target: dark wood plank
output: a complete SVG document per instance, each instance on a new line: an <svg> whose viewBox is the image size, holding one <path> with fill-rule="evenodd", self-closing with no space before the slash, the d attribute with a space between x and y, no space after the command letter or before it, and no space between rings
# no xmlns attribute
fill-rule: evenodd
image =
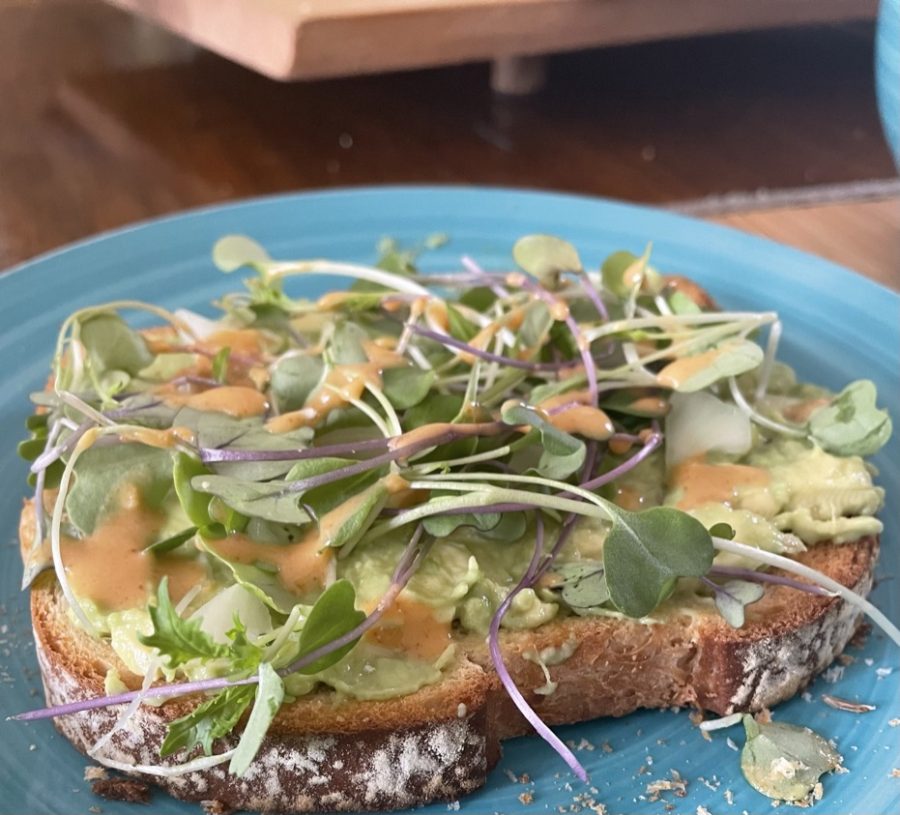
<svg viewBox="0 0 900 815"><path fill-rule="evenodd" d="M248 195L350 184L417 182L480 183L552 188L657 203L761 187L788 187L891 176L894 171L880 131L872 90L872 26L773 31L602 50L552 58L547 89L535 97L511 99L491 95L484 65L308 83L278 84L209 54L197 52L174 37L106 6L84 0L0 7L0 268L76 238L147 216Z"/></svg>

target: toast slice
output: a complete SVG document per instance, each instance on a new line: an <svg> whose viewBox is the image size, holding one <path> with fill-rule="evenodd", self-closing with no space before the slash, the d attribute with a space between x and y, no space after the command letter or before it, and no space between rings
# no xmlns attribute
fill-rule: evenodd
<svg viewBox="0 0 900 815"><path fill-rule="evenodd" d="M218 801L235 809L290 812L400 808L459 797L481 786L500 755L500 741L530 731L495 675L483 639L470 635L459 638L456 660L440 682L401 698L379 701L348 700L331 691L317 691L282 707L249 771L241 779L227 774L224 765L175 777L146 776L178 799ZM502 647L512 678L548 724L572 723L602 716L621 716L640 708L691 706L720 714L769 707L795 694L842 651L860 623L860 612L838 599L817 596L781 586L769 586L763 599L748 608L746 626L734 630L715 614L670 613L652 623L607 617L558 619L534 630L502 633ZM138 688L141 678L129 673L109 646L89 636L73 623L53 573L44 573L33 585L31 607L37 652L48 704L57 705L103 694L107 669L115 667L127 685ZM201 701L199 697L176 699L157 707L142 705L126 728L118 731L97 758L127 764L180 764L182 754L159 760L158 752L168 723ZM796 558L864 595L871 590L879 540L869 537L849 544L819 544ZM56 718L56 727L83 753L115 724L122 708L107 708ZM557 690L544 696L533 691L546 682L541 668L528 655L575 642L570 658L549 668ZM216 744L217 753L237 743L237 733Z"/></svg>

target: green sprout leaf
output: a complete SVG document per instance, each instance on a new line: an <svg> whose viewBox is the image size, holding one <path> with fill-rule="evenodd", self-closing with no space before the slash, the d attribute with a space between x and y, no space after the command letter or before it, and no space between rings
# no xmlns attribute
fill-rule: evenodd
<svg viewBox="0 0 900 815"><path fill-rule="evenodd" d="M363 345L369 338L365 330L358 324L345 319L336 325L327 349L327 356L334 365L359 364L367 362L368 358Z"/></svg>
<svg viewBox="0 0 900 815"><path fill-rule="evenodd" d="M528 425L539 431L542 451L536 470L543 476L555 479L563 479L577 471L583 463L586 452L586 448L583 441L554 427L543 415L530 406L515 400L509 400L501 407L501 419L507 426Z"/></svg>
<svg viewBox="0 0 900 815"><path fill-rule="evenodd" d="M668 366L660 371L658 378L661 384L670 385L675 391L687 393L702 390L723 379L741 374L759 367L764 358L764 352L757 344L745 339L729 340L713 349L707 364L683 378L670 376L667 372ZM671 365L679 365L680 360ZM691 360L691 356L683 359Z"/></svg>
<svg viewBox="0 0 900 815"><path fill-rule="evenodd" d="M824 774L835 770L842 765L843 758L824 738L808 728L777 722L764 723L755 721L751 715L745 715L743 719L747 738L741 756L741 769L747 781L760 793L776 800L812 802L820 777Z"/></svg>
<svg viewBox="0 0 900 815"><path fill-rule="evenodd" d="M533 302L526 307L525 314L518 335L519 346L523 350L539 350L544 344L555 322L546 303L539 300Z"/></svg>
<svg viewBox="0 0 900 815"><path fill-rule="evenodd" d="M831 453L842 456L858 455L863 456L873 455L888 441L892 432L892 421L886 410L878 409L876 404L877 394L875 384L868 380L858 380L845 387L829 404L815 411L810 418L808 426L812 437L822 448Z"/></svg>
<svg viewBox="0 0 900 815"><path fill-rule="evenodd" d="M363 622L366 615L355 607L355 591L352 584L343 578L331 585L317 600L310 612L300 635L299 650L295 658L298 659L347 634ZM338 662L351 651L358 639L327 655L296 672L305 675L315 674Z"/></svg>
<svg viewBox="0 0 900 815"><path fill-rule="evenodd" d="M271 392L280 411L285 412L296 410L302 407L321 381L324 371L324 364L320 357L304 354L283 357L273 369L270 385Z"/></svg>
<svg viewBox="0 0 900 815"><path fill-rule="evenodd" d="M214 246L212 252L212 260L219 270L228 273L235 271L246 266L250 266L256 268L272 262L271 258L264 248L254 240L242 235L228 235L219 239Z"/></svg>
<svg viewBox="0 0 900 815"><path fill-rule="evenodd" d="M231 732L247 708L253 700L256 690L252 685L227 688L201 704L188 714L170 723L160 751L162 758L171 755L181 750L191 751L198 745L202 747L204 754L211 755L214 741Z"/></svg>
<svg viewBox="0 0 900 815"><path fill-rule="evenodd" d="M129 327L121 317L113 313L101 313L84 320L80 325L79 337L89 356L94 373L99 376L112 371L123 372L129 376L134 376L152 363L153 357L141 335Z"/></svg>
<svg viewBox="0 0 900 815"><path fill-rule="evenodd" d="M761 599L765 593L765 588L761 584L748 581L734 580L717 587L715 594L715 604L720 614L731 627L740 628L745 624L745 607Z"/></svg>
<svg viewBox="0 0 900 815"><path fill-rule="evenodd" d="M310 522L310 516L299 504L299 494L287 492L283 482L250 482L234 478L209 474L202 474L191 479L191 487L195 493L215 496L230 507L243 515L261 518L278 523L300 525Z"/></svg>
<svg viewBox="0 0 900 815"><path fill-rule="evenodd" d="M694 301L683 292L676 290L669 295L668 300L669 305L674 313L679 315L700 313L702 310Z"/></svg>
<svg viewBox="0 0 900 815"><path fill-rule="evenodd" d="M611 600L620 611L630 617L639 618L651 613L670 592L678 577L701 577L711 568L714 550L709 533L698 520L674 508L658 507L636 513L609 506L615 517L604 547L603 563Z"/></svg>
<svg viewBox="0 0 900 815"><path fill-rule="evenodd" d="M217 643L201 629L198 621L190 621L179 616L171 602L168 592L168 577L164 577L160 582L157 592L157 602L148 609L153 626L153 632L149 635L138 635L139 641L144 645L158 649L170 668L174 668L196 658L211 659L228 656L228 647Z"/></svg>
<svg viewBox="0 0 900 815"><path fill-rule="evenodd" d="M590 616L595 614L610 601L610 594L605 575L604 567L602 562L587 560L557 565L553 570L561 581L553 586L554 591L559 591L563 602L578 616Z"/></svg>
<svg viewBox="0 0 900 815"><path fill-rule="evenodd" d="M562 272L582 270L582 263L577 251L571 243L555 236L543 234L535 234L522 237L515 243L512 251L513 257L518 266L544 283L550 282L553 289L552 281Z"/></svg>
<svg viewBox="0 0 900 815"><path fill-rule="evenodd" d="M215 380L220 383L225 383L227 378L230 354L230 347L225 346L218 351L213 358L211 365L212 375Z"/></svg>
<svg viewBox="0 0 900 815"><path fill-rule="evenodd" d="M176 493L182 508L190 521L199 528L208 529L214 522L209 512L210 498L207 493L198 491L193 485L193 479L211 476L209 469L197 459L185 453L177 452L174 457L172 476Z"/></svg>
<svg viewBox="0 0 900 815"><path fill-rule="evenodd" d="M267 563L261 553L260 559L254 563L243 563L230 560L217 549L215 540L207 540L201 536L197 538L197 547L211 556L216 563L224 567L230 574L234 581L246 589L270 608L283 614L288 614L297 603L297 597L284 587L278 577L278 572L276 567Z"/></svg>
<svg viewBox="0 0 900 815"><path fill-rule="evenodd" d="M449 328L449 333L457 339L467 342L471 340L478 332L478 328L464 316L459 309L448 303L447 309Z"/></svg>
<svg viewBox="0 0 900 815"><path fill-rule="evenodd" d="M352 548L366 532L380 513L390 493L382 481L378 481L345 500L329 512L319 517L319 542L322 547L338 548L346 546Z"/></svg>
<svg viewBox="0 0 900 815"><path fill-rule="evenodd" d="M417 367L410 366L386 369L382 374L384 394L395 408L399 410L405 410L421 403L428 395L436 379L436 375L433 370L424 370Z"/></svg>
<svg viewBox="0 0 900 815"><path fill-rule="evenodd" d="M258 752L264 738L284 699L284 685L281 678L269 663L262 663L259 667L259 681L257 685L255 702L237 747L229 763L229 772L238 777L242 776L247 770Z"/></svg>
<svg viewBox="0 0 900 815"><path fill-rule="evenodd" d="M160 556L169 553L191 539L197 534L198 530L197 526L193 526L153 543L146 547L145 551L150 552L156 556Z"/></svg>
<svg viewBox="0 0 900 815"><path fill-rule="evenodd" d="M122 484L134 484L140 491L145 507L158 508L172 488L172 459L168 451L139 444L126 443L107 446L94 446L82 453L75 466L75 481L66 498L65 506L70 522L85 535L92 534L99 520L117 505Z"/></svg>
<svg viewBox="0 0 900 815"><path fill-rule="evenodd" d="M524 512L505 512L503 513L473 513L438 515L429 516L422 521L425 531L438 539L447 537L459 528L470 527L478 531L480 536L492 540L497 540L511 543L520 539L527 530L527 519ZM433 494L432 500L450 497Z"/></svg>

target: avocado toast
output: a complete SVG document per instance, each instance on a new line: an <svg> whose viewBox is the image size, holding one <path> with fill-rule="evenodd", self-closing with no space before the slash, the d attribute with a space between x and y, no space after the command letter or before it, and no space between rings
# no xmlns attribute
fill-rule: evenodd
<svg viewBox="0 0 900 815"><path fill-rule="evenodd" d="M224 298L222 322L154 309L167 325L137 334L116 315L116 304L75 314L62 332L52 384L32 422L38 500L23 512L23 544L48 703L86 710L56 719L63 732L102 762L152 775L177 795L260 809L388 808L459 795L482 782L503 738L525 731L522 713L550 741L549 724L690 703L722 713L764 707L792 694L841 650L855 628L864 602L836 600L830 578L865 595L870 586L883 496L862 459L886 441L891 426L864 380L835 395L798 383L775 359L777 315L721 312L694 283L661 275L643 258L620 252L606 260L600 276L585 273L572 246L545 236L530 236L514 247L521 273L489 274L471 264L463 274L422 279L408 255L391 248L378 268L273 262L244 238L220 241L214 256L221 267L255 266L247 294ZM356 277L353 287L310 302L290 299L281 285L287 276L319 270ZM178 698L159 707L139 703L171 694ZM752 340L762 330L766 351Z"/></svg>

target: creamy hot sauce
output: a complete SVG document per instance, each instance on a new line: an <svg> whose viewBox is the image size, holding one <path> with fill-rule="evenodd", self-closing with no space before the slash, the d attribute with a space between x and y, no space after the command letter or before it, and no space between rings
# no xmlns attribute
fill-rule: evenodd
<svg viewBox="0 0 900 815"><path fill-rule="evenodd" d="M452 642L451 626L449 622L441 622L434 618L434 610L429 606L401 594L384 615L379 624L366 635L369 640L385 647L406 653L413 657L432 662L438 658Z"/></svg>
<svg viewBox="0 0 900 815"><path fill-rule="evenodd" d="M321 591L326 584L333 550L321 548L318 529L311 529L301 540L285 545L260 543L243 534L233 534L225 538L207 541L206 546L228 560L243 564L252 565L262 561L277 568L279 582L289 592L303 594Z"/></svg>
<svg viewBox="0 0 900 815"><path fill-rule="evenodd" d="M368 341L363 345L368 361L364 363L346 364L335 366L327 373L323 382L310 396L303 407L270 419L265 426L273 433L286 433L302 427L315 427L333 411L361 398L368 385L378 388L382 388L382 374L385 369L407 366L408 362L404 357L388 347L384 341Z"/></svg>
<svg viewBox="0 0 900 815"><path fill-rule="evenodd" d="M120 507L103 519L90 536L80 539L61 536L61 555L70 582L77 595L92 599L102 611L122 610L144 605L162 578L167 575L170 596L175 603L206 576L206 569L199 561L175 554L157 556L144 550L155 540L164 520L159 514L142 507L136 487L128 486L122 492Z"/></svg>
<svg viewBox="0 0 900 815"><path fill-rule="evenodd" d="M676 506L681 509L690 509L709 503L723 503L731 506L742 489L749 487L766 487L770 481L770 475L766 470L746 465L724 464L709 464L701 457L694 457L676 466L671 477L671 486L681 490L681 495Z"/></svg>
<svg viewBox="0 0 900 815"><path fill-rule="evenodd" d="M664 367L657 375L657 382L661 385L674 390L695 375L710 366L718 356L722 354L724 348L714 348L699 354L675 360Z"/></svg>

